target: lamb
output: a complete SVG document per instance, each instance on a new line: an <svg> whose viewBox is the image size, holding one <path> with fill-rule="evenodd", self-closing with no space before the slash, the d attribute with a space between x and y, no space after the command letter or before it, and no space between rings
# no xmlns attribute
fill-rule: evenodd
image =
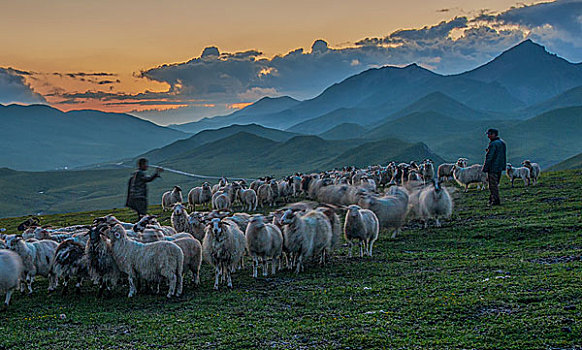
<svg viewBox="0 0 582 350"><path fill-rule="evenodd" d="M274 276L277 266L280 266L280 258L282 253L283 239L282 233L278 227L269 223L265 223L263 215L253 215L245 231L246 245L249 254L253 259L253 277L258 278L258 267L261 263L263 267L263 276L268 276L268 260L271 260L272 272Z"/></svg>
<svg viewBox="0 0 582 350"><path fill-rule="evenodd" d="M350 205L346 213L344 227L344 236L349 245L349 257L352 257L352 248L354 240L360 240L360 257L363 257L365 250L365 254L371 257L373 249L373 243L377 240L379 232L379 220L372 210L363 209L357 205Z"/></svg>
<svg viewBox="0 0 582 350"><path fill-rule="evenodd" d="M533 185L536 185L541 172L541 168L539 164L537 163L533 163L529 160L526 160L521 163L530 170L530 178Z"/></svg>
<svg viewBox="0 0 582 350"><path fill-rule="evenodd" d="M312 210L303 215L298 212L291 209L287 209L281 218L281 222L284 226L284 241L285 249L293 255L293 259L296 264L295 274L301 272L304 268L305 261L311 257L321 255L320 264L325 260L325 252L331 247L332 229L328 219L324 214L316 210Z"/></svg>
<svg viewBox="0 0 582 350"><path fill-rule="evenodd" d="M190 190L188 194L188 204L192 210L196 211L196 204L207 204L211 202L212 196L212 190L208 182L204 182L201 187L196 187Z"/></svg>
<svg viewBox="0 0 582 350"><path fill-rule="evenodd" d="M381 197L377 197L369 195L361 198L358 204L362 208L371 210L375 213L379 220L380 225L385 228L393 229L394 231L391 237L395 238L397 233L399 233L403 224L404 224L408 209L409 193L404 187L394 186L388 190L387 195Z"/></svg>
<svg viewBox="0 0 582 350"><path fill-rule="evenodd" d="M69 281L73 278L77 278L76 293L80 295L80 288L82 283L85 278L89 277L88 266L88 261L85 256L85 245L73 240L65 240L64 242L60 243L56 249L51 269L51 273L55 275L57 280L62 278L63 282L63 287L62 294L65 295L68 293Z"/></svg>
<svg viewBox="0 0 582 350"><path fill-rule="evenodd" d="M202 260L202 246L200 242L190 236L191 237L186 238L186 237L171 241L178 246L182 251L184 256L183 267L183 271L184 275L189 269L192 273L195 285L199 285L200 281L199 273Z"/></svg>
<svg viewBox="0 0 582 350"><path fill-rule="evenodd" d="M55 251L58 245L56 242L49 240L44 240L32 242L26 242L19 236L17 236L9 242L9 248L20 256L22 260L24 268L24 276L26 280L29 294L32 294L32 284L36 275L40 275L49 278L49 291L56 289L56 280L51 270L51 266ZM24 286L21 284L21 292Z"/></svg>
<svg viewBox="0 0 582 350"><path fill-rule="evenodd" d="M113 256L111 242L103 233L110 227L104 223L91 228L89 232L89 239L85 247L85 255L87 260L89 276L94 283L99 285L98 297L102 296L105 290L111 291L122 278L122 274Z"/></svg>
<svg viewBox="0 0 582 350"><path fill-rule="evenodd" d="M165 192L162 196L162 210L165 211L170 210L176 203L180 203L183 202L182 191L180 187L181 186L174 186L174 188L170 191Z"/></svg>
<svg viewBox="0 0 582 350"><path fill-rule="evenodd" d="M188 220L189 216L185 208L181 203L175 204L171 215L171 219L172 227L178 232L191 232L189 221Z"/></svg>
<svg viewBox="0 0 582 350"><path fill-rule="evenodd" d="M3 308L6 309L8 308L12 293L16 289L20 288L20 278L23 273L24 269L21 257L17 254L8 250L2 249L0 252L0 293L6 293L5 300Z"/></svg>
<svg viewBox="0 0 582 350"><path fill-rule="evenodd" d="M215 278L214 289L218 291L220 275L225 277L229 288L232 288L231 271L235 269L240 263L244 255L246 247L246 240L244 235L238 227L233 223L216 218L214 218L207 227L202 246L204 259L215 268Z"/></svg>
<svg viewBox="0 0 582 350"><path fill-rule="evenodd" d="M216 210L229 210L232 204L228 193L219 191L214 194L212 199L213 209Z"/></svg>
<svg viewBox="0 0 582 350"><path fill-rule="evenodd" d="M522 179L524 183L524 187L527 187L530 183L530 169L524 166L525 167L514 167L509 163L507 163L506 169L506 173L507 177L511 180L511 186L514 187L514 181L517 177Z"/></svg>
<svg viewBox="0 0 582 350"><path fill-rule="evenodd" d="M465 192L467 192L470 184L476 183L478 188L481 184L481 189L485 189L485 184L488 183L487 177L487 173L482 171L482 165L478 164L475 164L469 167L462 167L455 165L453 167L453 176L456 181L460 185L465 187Z"/></svg>
<svg viewBox="0 0 582 350"><path fill-rule="evenodd" d="M243 206L243 209L245 209L249 211L256 211L258 200L256 192L252 189L245 189L241 188L238 193L238 195L239 199Z"/></svg>
<svg viewBox="0 0 582 350"><path fill-rule="evenodd" d="M257 192L258 202L262 209L263 207L264 209L265 204L272 206L276 205L275 204L275 199L272 187L268 184L264 184L260 185Z"/></svg>
<svg viewBox="0 0 582 350"><path fill-rule="evenodd" d="M419 198L419 210L420 217L424 222L424 227L427 228L429 219L434 218L436 221L436 226L441 227L439 219L443 217L448 218L452 215L453 203L449 193L446 188L442 188L437 178L433 180L433 185L425 188L421 192Z"/></svg>
<svg viewBox="0 0 582 350"><path fill-rule="evenodd" d="M159 283L161 277L168 281L169 287L167 295L168 298L181 295L183 283L182 277L183 273L184 255L181 248L171 242L165 241L161 241L145 244L129 239L125 231L121 225L116 225L108 230L108 234L111 240L112 254L120 270L128 275L129 287L129 298L133 297L137 292L135 284L136 278L142 279L149 282Z"/></svg>

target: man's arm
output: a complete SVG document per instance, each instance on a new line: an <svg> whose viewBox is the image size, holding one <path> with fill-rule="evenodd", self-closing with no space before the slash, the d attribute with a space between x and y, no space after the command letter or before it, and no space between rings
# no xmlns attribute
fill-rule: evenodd
<svg viewBox="0 0 582 350"><path fill-rule="evenodd" d="M156 168L156 170L154 174L148 176L144 174L144 178L143 179L146 183L149 182L150 182L159 177L160 177L160 168Z"/></svg>
<svg viewBox="0 0 582 350"><path fill-rule="evenodd" d="M487 151L484 164L482 170L484 172L489 172L492 163L494 158L497 151L497 145L493 143L491 143Z"/></svg>

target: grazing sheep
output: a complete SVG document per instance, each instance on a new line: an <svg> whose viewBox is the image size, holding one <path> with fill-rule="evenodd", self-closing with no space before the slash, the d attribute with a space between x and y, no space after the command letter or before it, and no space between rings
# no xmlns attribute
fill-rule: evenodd
<svg viewBox="0 0 582 350"><path fill-rule="evenodd" d="M29 228L32 227L36 227L40 226L40 220L38 217L34 217L34 216L25 220L25 221L18 225L17 230L20 231L24 231Z"/></svg>
<svg viewBox="0 0 582 350"><path fill-rule="evenodd" d="M253 215L245 232L246 242L246 246L250 256L253 258L253 277L258 278L258 267L261 263L263 267L263 276L268 276L268 260L271 260L272 272L274 276L277 266L280 266L280 259L282 251L283 241L282 233L278 227L269 223L265 223L263 215Z"/></svg>
<svg viewBox="0 0 582 350"><path fill-rule="evenodd" d="M14 290L19 288L20 284L20 278L24 270L23 264L20 256L12 251L2 249L0 252L0 293L6 293L5 300L3 308L7 310L11 297Z"/></svg>
<svg viewBox="0 0 582 350"><path fill-rule="evenodd" d="M381 197L377 197L369 195L361 198L358 204L362 208L371 210L375 213L379 220L381 227L395 230L394 231L391 237L395 238L397 233L399 233L404 222L408 211L408 207L409 195L407 190L403 187L393 186L388 190L387 195Z"/></svg>
<svg viewBox="0 0 582 350"><path fill-rule="evenodd" d="M68 293L69 281L73 278L77 278L76 289L76 293L80 295L80 288L82 283L85 278L89 277L88 266L88 261L85 255L85 247L84 245L73 240L66 240L58 245L56 249L51 268L51 273L54 274L57 280L62 279L63 283L63 287L62 294L65 295Z"/></svg>
<svg viewBox="0 0 582 350"><path fill-rule="evenodd" d="M275 199L274 195L273 190L270 184L264 184L260 185L257 192L258 202L262 209L263 207L264 209L265 204L271 206L271 207L275 205Z"/></svg>
<svg viewBox="0 0 582 350"><path fill-rule="evenodd" d="M301 216L300 212L291 209L287 209L281 218L281 222L284 226L283 232L285 249L292 254L292 259L296 266L295 272L298 273L304 270L305 260L315 256L321 256L320 263L325 262L325 251L331 247L332 229L328 220L324 213L312 210Z"/></svg>
<svg viewBox="0 0 582 350"><path fill-rule="evenodd" d="M225 220L214 218L206 228L206 232L202 246L204 259L215 268L215 278L214 289L218 290L220 277L226 278L228 287L232 289L231 271L235 269L240 263L244 255L246 247L246 240L244 235L238 227L239 226Z"/></svg>
<svg viewBox="0 0 582 350"><path fill-rule="evenodd" d="M475 164L469 167L460 167L456 165L453 166L453 176L456 181L460 185L465 187L465 192L467 192L470 184L476 183L478 188L481 184L481 189L485 189L485 184L488 183L487 177L487 173L482 171L482 165L478 164Z"/></svg>
<svg viewBox="0 0 582 350"><path fill-rule="evenodd" d="M171 219L172 227L178 232L190 232L190 225L188 219L189 215L186 211L185 206L180 203L175 204L171 215Z"/></svg>
<svg viewBox="0 0 582 350"><path fill-rule="evenodd" d="M122 278L122 274L113 256L111 242L103 233L110 227L104 223L91 228L89 232L89 239L85 247L85 255L87 259L89 276L93 282L99 286L98 297L102 297L104 290L111 291Z"/></svg>
<svg viewBox="0 0 582 350"><path fill-rule="evenodd" d="M245 209L249 211L256 211L256 209L258 204L258 200L256 192L252 189L243 189L241 188L238 193L238 195L239 199L243 206L243 209Z"/></svg>
<svg viewBox="0 0 582 350"><path fill-rule="evenodd" d="M202 246L200 242L196 239L190 236L191 237L185 237L171 241L179 247L180 247L184 255L183 268L183 272L185 275L188 269L192 272L193 278L195 285L199 285L200 281L199 273L202 260Z"/></svg>
<svg viewBox="0 0 582 350"><path fill-rule="evenodd" d="M190 190L188 194L188 204L193 211L197 210L196 209L196 204L201 204L201 205L210 203L213 194L209 183L205 181L201 187L196 187Z"/></svg>
<svg viewBox="0 0 582 350"><path fill-rule="evenodd" d="M129 289L128 297L133 297L137 292L135 284L135 280L139 278L148 282L159 283L163 277L168 283L169 287L167 295L168 298L181 295L183 282L182 279L183 271L184 255L181 249L174 243L166 241L159 241L146 244L134 241L128 238L126 233L121 225L116 225L108 230L108 234L111 240L112 254L120 270L128 275Z"/></svg>
<svg viewBox="0 0 582 350"><path fill-rule="evenodd" d="M452 213L453 203L451 198L446 188L441 187L441 186L437 179L434 178L433 185L425 188L421 191L419 198L419 211L420 217L424 222L424 227L428 227L428 220L432 218L436 219L436 226L441 227L439 219L443 217L449 219Z"/></svg>
<svg viewBox="0 0 582 350"><path fill-rule="evenodd" d="M51 270L51 266L56 249L58 245L56 242L49 240L44 240L32 242L26 242L19 236L17 236L9 242L9 248L20 256L22 260L24 268L24 274L27 284L29 294L32 294L32 284L36 275L40 275L49 278L49 291L56 289L56 280ZM21 285L21 291L23 291L23 285Z"/></svg>
<svg viewBox="0 0 582 350"><path fill-rule="evenodd" d="M379 232L379 221L376 215L371 210L363 209L357 205L350 205L346 213L344 227L344 236L349 245L349 257L352 257L352 248L354 240L360 240L360 257L363 257L365 250L365 254L371 257L373 249L373 243L377 240Z"/></svg>
<svg viewBox="0 0 582 350"><path fill-rule="evenodd" d="M506 173L507 177L511 180L511 186L514 187L514 180L518 178L522 179L524 183L524 187L528 186L530 182L530 169L524 166L525 167L514 167L509 163L507 163L506 169Z"/></svg>
<svg viewBox="0 0 582 350"><path fill-rule="evenodd" d="M537 163L533 163L529 160L526 160L521 163L530 170L530 178L533 185L536 185L541 172L541 168L539 164Z"/></svg>
<svg viewBox="0 0 582 350"><path fill-rule="evenodd" d="M183 202L182 191L180 187L181 186L174 186L174 188L170 191L165 192L162 196L162 207L163 211L171 210L172 207L177 203L181 203Z"/></svg>

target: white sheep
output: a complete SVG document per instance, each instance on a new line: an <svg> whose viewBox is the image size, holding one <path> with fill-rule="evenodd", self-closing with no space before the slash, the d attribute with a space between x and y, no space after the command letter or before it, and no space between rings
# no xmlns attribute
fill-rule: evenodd
<svg viewBox="0 0 582 350"><path fill-rule="evenodd" d="M349 257L352 257L353 240L360 240L360 257L363 257L365 251L366 255L372 257L373 243L377 240L379 232L379 220L373 211L359 207L358 205L350 205L347 209L344 226L344 236L349 245Z"/></svg>
<svg viewBox="0 0 582 350"><path fill-rule="evenodd" d="M409 193L405 188L397 186L391 186L386 195L382 197L378 197L370 195L361 198L358 203L360 207L373 211L379 219L379 222L382 227L394 230L391 238L395 238L397 233L399 233L403 224L404 224L408 209Z"/></svg>
<svg viewBox="0 0 582 350"><path fill-rule="evenodd" d="M218 290L220 277L226 278L228 287L232 288L231 272L240 264L245 252L246 246L246 240L244 235L235 223L224 220L214 218L207 227L202 246L204 259L215 268L215 278L214 289Z"/></svg>
<svg viewBox="0 0 582 350"><path fill-rule="evenodd" d="M426 159L420 166L420 174L422 178L425 183L431 181L434 177L435 171L434 167L434 163L430 160Z"/></svg>
<svg viewBox="0 0 582 350"><path fill-rule="evenodd" d="M232 204L229 194L226 192L224 192L219 191L214 194L212 199L213 209L218 211L225 210L229 210Z"/></svg>
<svg viewBox="0 0 582 350"><path fill-rule="evenodd" d="M171 241L175 244L181 249L184 255L183 268L184 275L189 269L192 273L195 285L199 285L200 281L200 268L202 260L202 246L200 242L196 239L190 236L191 237L184 237Z"/></svg>
<svg viewBox="0 0 582 350"><path fill-rule="evenodd" d="M533 185L536 185L541 172L541 168L539 164L537 163L533 163L529 160L526 160L521 163L530 170L530 178Z"/></svg>
<svg viewBox="0 0 582 350"><path fill-rule="evenodd" d="M482 171L482 165L478 164L475 164L468 167L462 167L455 165L453 167L453 176L456 181L460 185L465 187L465 192L467 192L470 184L476 183L478 188L481 184L481 189L484 189L486 184L488 183L487 175L488 174Z"/></svg>
<svg viewBox="0 0 582 350"><path fill-rule="evenodd" d="M261 263L263 267L263 276L267 276L268 264L268 260L271 260L272 274L274 274L278 265L280 268L280 259L282 251L283 239L282 233L278 227L269 223L265 223L263 215L254 215L251 218L245 232L247 250L249 254L253 259L253 277L258 278L258 267Z"/></svg>
<svg viewBox="0 0 582 350"><path fill-rule="evenodd" d="M239 199L243 206L243 209L245 209L249 211L256 211L256 209L258 204L258 200L256 192L252 189L243 189L241 188L238 193L238 195Z"/></svg>
<svg viewBox="0 0 582 350"><path fill-rule="evenodd" d="M14 252L4 249L0 249L0 293L6 293L4 305L4 309L8 308L11 297L14 290L19 288L20 284L20 278L24 270L23 264L20 256Z"/></svg>
<svg viewBox="0 0 582 350"><path fill-rule="evenodd" d="M171 215L171 219L172 227L178 232L191 232L189 221L189 215L186 210L182 203L175 204Z"/></svg>
<svg viewBox="0 0 582 350"><path fill-rule="evenodd" d="M69 283L71 279L76 278L77 279L76 288L76 293L80 294L81 285L85 278L89 277L88 266L88 260L85 256L85 245L75 241L72 239L61 242L56 249L51 268L51 273L54 274L57 280L61 279L63 282L63 287L62 294L66 295L68 292Z"/></svg>
<svg viewBox="0 0 582 350"><path fill-rule="evenodd" d="M262 209L266 205L274 206L275 204L275 199L273 190L270 184L265 183L265 184L260 185L257 192L258 202Z"/></svg>
<svg viewBox="0 0 582 350"><path fill-rule="evenodd" d="M195 187L190 190L188 194L188 204L192 210L196 211L196 204L207 204L211 202L212 196L212 190L208 182L204 182L201 187Z"/></svg>
<svg viewBox="0 0 582 350"><path fill-rule="evenodd" d="M452 215L453 203L450 195L446 188L443 188L436 178L432 185L425 188L420 192L419 201L419 210L420 217L424 222L424 227L428 227L428 220L432 218L436 219L436 226L441 227L439 219L442 218L448 218Z"/></svg>
<svg viewBox="0 0 582 350"><path fill-rule="evenodd" d="M29 294L32 294L32 284L36 275L40 275L49 278L49 291L56 289L56 280L54 275L51 270L51 266L56 249L58 245L56 242L49 240L45 240L30 242L24 241L21 236L17 236L9 242L9 248L20 256L22 260L24 268L24 274ZM21 285L21 291L23 291L23 285Z"/></svg>
<svg viewBox="0 0 582 350"><path fill-rule="evenodd" d="M465 158L459 158L455 164L449 163L444 163L440 165L439 166L437 170L437 176L439 181L442 182L453 180L453 166L455 165L462 168L467 166L467 159Z"/></svg>
<svg viewBox="0 0 582 350"><path fill-rule="evenodd" d="M165 192L162 196L162 210L164 211L171 210L173 206L177 203L181 203L183 202L182 191L180 187L181 186L174 186L174 188L170 191Z"/></svg>
<svg viewBox="0 0 582 350"><path fill-rule="evenodd" d="M148 282L160 283L163 278L168 282L169 288L167 295L168 298L181 295L183 282L182 278L183 270L184 255L180 247L171 242L165 241L158 241L146 244L132 240L128 238L125 231L121 225L116 225L110 228L108 234L111 240L112 252L114 258L120 270L128 275L129 289L128 297L133 297L137 292L135 281L138 278Z"/></svg>
<svg viewBox="0 0 582 350"><path fill-rule="evenodd" d="M295 272L298 273L304 270L305 261L310 258L320 256L320 263L325 262L325 251L331 247L332 229L328 219L324 214L316 210L312 210L303 215L298 211L287 209L284 213L280 221L284 226L284 242L286 250L290 252L293 256L292 260L295 262L296 268Z"/></svg>
<svg viewBox="0 0 582 350"><path fill-rule="evenodd" d="M515 179L520 178L521 178L524 183L524 187L528 186L530 182L530 172L529 168L525 167L514 167L509 163L507 163L506 169L506 173L507 177L511 180L511 186L514 187L514 183Z"/></svg>

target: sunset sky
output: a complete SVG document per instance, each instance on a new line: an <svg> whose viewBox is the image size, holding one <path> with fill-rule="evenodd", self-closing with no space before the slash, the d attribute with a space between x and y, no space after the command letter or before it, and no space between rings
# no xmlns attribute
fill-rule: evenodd
<svg viewBox="0 0 582 350"><path fill-rule="evenodd" d="M0 60L0 103L46 103L63 110L93 108L108 111L129 112L161 124L191 121L202 117L228 113L264 96L288 95L300 99L313 97L331 84L369 68L388 64L403 65L416 62L428 69L445 74L458 73L486 62L501 52L527 38L545 45L547 49L573 62L582 61L582 1L563 1L524 4L506 0L472 1L435 0L429 2L415 0L339 1L257 1L108 1L24 0L0 3L0 30L3 34Z"/></svg>

